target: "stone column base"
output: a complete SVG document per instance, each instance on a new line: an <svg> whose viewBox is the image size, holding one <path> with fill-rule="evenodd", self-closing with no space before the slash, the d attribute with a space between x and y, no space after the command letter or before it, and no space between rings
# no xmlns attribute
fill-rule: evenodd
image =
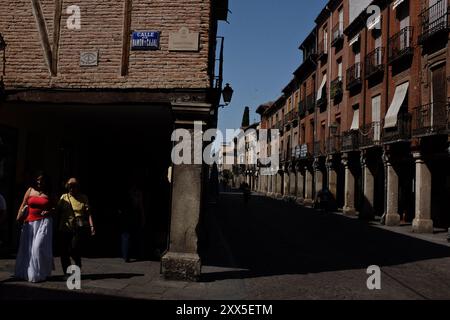
<svg viewBox="0 0 450 320"><path fill-rule="evenodd" d="M357 214L356 209L354 208L348 207L344 207L343 210L342 209L344 215L349 216L356 216Z"/></svg>
<svg viewBox="0 0 450 320"><path fill-rule="evenodd" d="M399 214L387 214L385 218L385 225L388 226L398 226L400 223L401 218Z"/></svg>
<svg viewBox="0 0 450 320"><path fill-rule="evenodd" d="M412 231L416 233L433 233L434 229L433 228L433 221L429 219L415 219L414 218L413 223Z"/></svg>
<svg viewBox="0 0 450 320"><path fill-rule="evenodd" d="M163 256L161 260L162 268L162 272L164 279L169 280L188 281L192 281L194 282L199 281L201 272L201 263L200 258L198 254L179 253L173 252L169 252Z"/></svg>
<svg viewBox="0 0 450 320"><path fill-rule="evenodd" d="M311 199L304 199L303 201L303 205L306 207L313 207L314 205L314 201Z"/></svg>

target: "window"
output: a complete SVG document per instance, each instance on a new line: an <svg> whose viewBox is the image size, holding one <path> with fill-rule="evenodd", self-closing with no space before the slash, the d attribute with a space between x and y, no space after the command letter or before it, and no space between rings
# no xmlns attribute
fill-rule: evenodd
<svg viewBox="0 0 450 320"><path fill-rule="evenodd" d="M340 35L342 35L344 30L344 12L342 6L339 10L338 16L339 26L339 31Z"/></svg>
<svg viewBox="0 0 450 320"><path fill-rule="evenodd" d="M372 117L373 133L374 141L379 141L381 137L380 123L381 117L381 95L377 95L372 98Z"/></svg>
<svg viewBox="0 0 450 320"><path fill-rule="evenodd" d="M341 81L343 77L343 68L342 59L340 59L339 61L338 59L337 66L338 77Z"/></svg>

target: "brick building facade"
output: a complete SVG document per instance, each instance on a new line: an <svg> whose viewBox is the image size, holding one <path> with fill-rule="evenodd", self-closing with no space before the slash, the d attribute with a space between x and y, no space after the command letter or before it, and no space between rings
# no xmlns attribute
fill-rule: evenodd
<svg viewBox="0 0 450 320"><path fill-rule="evenodd" d="M1 68L0 133L6 152L3 161L8 168L0 179L2 193L6 194L10 204L9 235L11 239L15 208L18 206L28 174L37 169L45 169L52 178L55 192L61 192L62 181L72 175L80 176L84 190L91 198L97 220L100 250L114 250L114 201L120 194L119 190L129 179L138 179L145 190L148 219L146 241L149 250L155 247L169 252L162 258L164 274L168 277L194 279L199 277L200 261L197 251L196 229L201 211L203 165L174 166L170 186L167 180L168 169L171 165L171 133L174 128L185 128L192 131L194 121L201 121L205 128L216 125L222 85L221 68L216 65L216 55L222 42L217 40L218 21L227 19L228 0L160 1L133 0L113 1L92 1L40 0L26 1L6 0L1 3L0 18L0 33L6 45L0 53L4 55L4 62ZM137 45L145 42L148 50L138 50Z"/></svg>
<svg viewBox="0 0 450 320"><path fill-rule="evenodd" d="M290 137L293 158L282 157L284 166L277 176L260 178L264 180L283 180L282 184L274 184L272 189L264 187L272 183L261 182L259 191L294 199L308 206L314 202L317 192L326 186L334 197L335 205L346 214L369 218L383 216L387 225L397 225L402 221L412 224L412 230L416 232L433 232L434 227L448 227L450 223L447 207L450 184L448 81L449 67L446 62L448 56L449 8L446 0L423 0L371 1L331 0L317 17L315 28L302 44L303 62L294 73L294 87L300 88L300 98L297 107L299 117L282 119L284 124L273 125L273 114L284 114L289 107L283 104L263 105L258 109L263 123L268 123L271 128L288 128L282 131L283 139ZM284 89L280 100L290 100L296 91ZM285 184L291 185L288 189L280 186ZM296 129L299 122L298 136Z"/></svg>

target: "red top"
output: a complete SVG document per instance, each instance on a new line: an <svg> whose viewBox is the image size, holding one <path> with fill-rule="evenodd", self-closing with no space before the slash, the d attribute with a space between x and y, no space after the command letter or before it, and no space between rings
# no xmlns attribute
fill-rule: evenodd
<svg viewBox="0 0 450 320"><path fill-rule="evenodd" d="M31 222L40 220L46 217L41 215L42 212L49 209L49 204L50 202L48 198L35 196L30 196L27 203L29 207L28 208L28 213L27 217L25 221L27 222Z"/></svg>

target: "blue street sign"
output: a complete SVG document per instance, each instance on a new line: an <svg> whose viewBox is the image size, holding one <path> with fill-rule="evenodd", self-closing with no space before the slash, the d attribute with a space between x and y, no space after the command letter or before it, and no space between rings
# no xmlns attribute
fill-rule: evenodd
<svg viewBox="0 0 450 320"><path fill-rule="evenodd" d="M131 45L132 50L159 50L160 44L160 32L156 31L135 31L132 35L132 47Z"/></svg>

